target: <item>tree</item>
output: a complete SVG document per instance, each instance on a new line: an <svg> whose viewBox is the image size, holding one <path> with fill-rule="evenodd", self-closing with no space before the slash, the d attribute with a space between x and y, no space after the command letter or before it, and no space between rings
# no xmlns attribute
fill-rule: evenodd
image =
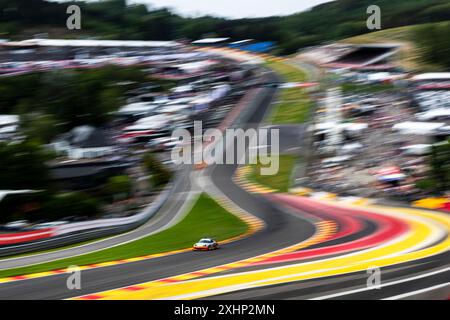
<svg viewBox="0 0 450 320"><path fill-rule="evenodd" d="M69 193L60 193L53 196L42 205L41 218L52 219L59 219L70 216L82 216L91 217L99 214L100 210L99 204L97 199L82 192L71 192Z"/></svg>
<svg viewBox="0 0 450 320"><path fill-rule="evenodd" d="M430 162L432 178L437 182L436 185L438 191L445 192L450 190L450 140L441 143L433 145Z"/></svg>
<svg viewBox="0 0 450 320"><path fill-rule="evenodd" d="M20 189L34 189L39 190L50 188L49 169L45 162L52 160L53 154L42 147L37 143L29 140L18 143L0 143L0 174L0 189L8 190L9 189L15 190Z"/></svg>
<svg viewBox="0 0 450 320"><path fill-rule="evenodd" d="M117 196L122 194L126 196L125 197L129 195L131 191L132 185L130 180L128 176L126 175L122 175L120 176L114 176L109 178L105 187L105 191L109 194L116 197Z"/></svg>
<svg viewBox="0 0 450 320"><path fill-rule="evenodd" d="M146 169L150 172L151 176L151 180L152 184L156 187L161 187L168 183L171 177L171 173L152 153L148 152L144 157L144 165Z"/></svg>
<svg viewBox="0 0 450 320"><path fill-rule="evenodd" d="M45 114L40 114L33 113L29 114L22 115L23 123L25 134L32 139L44 144L51 142L55 137L59 133L61 133L61 129L57 119L53 115Z"/></svg>
<svg viewBox="0 0 450 320"><path fill-rule="evenodd" d="M414 34L416 40L422 50L421 58L426 62L450 68L450 37L448 36L450 33L450 23L443 23L441 24L424 25L416 28Z"/></svg>

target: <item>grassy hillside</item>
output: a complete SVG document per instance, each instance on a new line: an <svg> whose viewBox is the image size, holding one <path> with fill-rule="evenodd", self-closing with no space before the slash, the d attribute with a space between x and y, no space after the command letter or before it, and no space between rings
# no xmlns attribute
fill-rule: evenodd
<svg viewBox="0 0 450 320"><path fill-rule="evenodd" d="M260 175L260 169L266 167L260 163L251 166L252 170L248 177L249 180L278 191L279 192L287 192L289 188L290 184L290 177L293 169L298 158L294 155L288 154L283 155L279 155L279 171L274 175Z"/></svg>
<svg viewBox="0 0 450 320"><path fill-rule="evenodd" d="M294 88L288 88L281 90L280 95L273 108L270 114L269 121L274 124L289 124L302 123L306 121L310 111L311 103L306 91L304 89ZM304 71L292 64L281 62L276 62L272 61L270 62L266 62L266 67L270 68L277 72L285 82L302 82L307 80L307 75Z"/></svg>

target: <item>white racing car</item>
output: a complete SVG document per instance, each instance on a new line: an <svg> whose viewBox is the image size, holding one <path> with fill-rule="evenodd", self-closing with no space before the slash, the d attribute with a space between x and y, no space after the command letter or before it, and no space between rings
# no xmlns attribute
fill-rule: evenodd
<svg viewBox="0 0 450 320"><path fill-rule="evenodd" d="M218 244L214 239L208 238L203 238L193 245L193 249L194 251L201 250L206 250L206 251L218 249Z"/></svg>

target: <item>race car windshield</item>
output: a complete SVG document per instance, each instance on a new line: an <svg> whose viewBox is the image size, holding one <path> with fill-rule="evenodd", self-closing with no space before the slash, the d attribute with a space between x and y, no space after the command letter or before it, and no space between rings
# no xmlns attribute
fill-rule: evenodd
<svg viewBox="0 0 450 320"><path fill-rule="evenodd" d="M202 239L204 240L200 240L200 243L211 243L212 241L213 240Z"/></svg>

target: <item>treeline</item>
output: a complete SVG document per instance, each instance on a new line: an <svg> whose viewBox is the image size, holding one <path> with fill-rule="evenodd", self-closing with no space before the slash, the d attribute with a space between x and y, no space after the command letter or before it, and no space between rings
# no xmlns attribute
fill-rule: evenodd
<svg viewBox="0 0 450 320"><path fill-rule="evenodd" d="M69 37L76 35L93 36L109 39L128 39L163 40L184 38L193 39L209 36L221 36L236 39L254 38L252 39L276 41L279 46L279 53L291 53L302 47L313 45L326 41L367 33L366 22L367 17L366 8L370 5L377 5L381 7L382 29L407 25L441 21L450 19L450 3L446 0L339 0L317 6L307 11L282 17L274 17L231 20L209 16L194 18L183 18L165 9L152 10L142 4L127 5L125 0L110 0L95 2L72 2L58 3L41 0L0 0L0 37L9 38L16 38L24 35L25 30L48 32L56 28ZM65 29L67 6L73 3L79 5L82 13L82 30L78 33Z"/></svg>
<svg viewBox="0 0 450 320"><path fill-rule="evenodd" d="M50 173L47 162L53 159L55 155L35 141L29 139L24 141L15 143L6 143L0 142L0 167L4 169L0 171L0 190L17 190L32 189L36 191L35 193L8 196L0 201L0 223L16 220L26 219L32 221L36 221L41 219L54 220L71 216L94 216L100 213L100 205L103 200L101 197L89 195L83 192L74 191L72 192L59 192L50 177Z"/></svg>

